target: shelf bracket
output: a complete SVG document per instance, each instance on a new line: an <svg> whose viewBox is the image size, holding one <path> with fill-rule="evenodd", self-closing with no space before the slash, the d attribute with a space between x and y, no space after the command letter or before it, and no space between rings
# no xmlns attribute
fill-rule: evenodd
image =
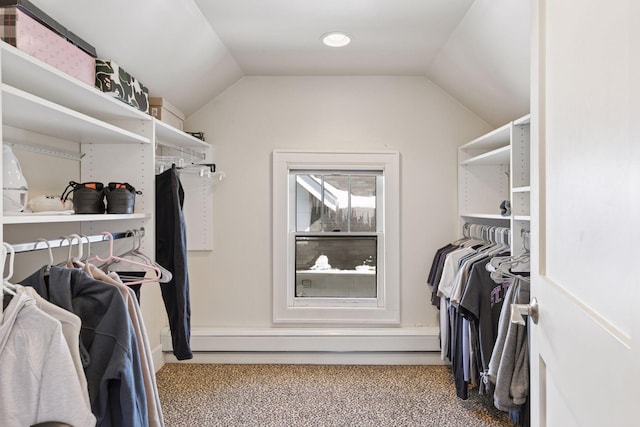
<svg viewBox="0 0 640 427"><path fill-rule="evenodd" d="M4 141L3 143L13 148L21 150L26 151L57 157L73 160L80 161L86 154L55 149L39 145L18 143L9 141Z"/></svg>

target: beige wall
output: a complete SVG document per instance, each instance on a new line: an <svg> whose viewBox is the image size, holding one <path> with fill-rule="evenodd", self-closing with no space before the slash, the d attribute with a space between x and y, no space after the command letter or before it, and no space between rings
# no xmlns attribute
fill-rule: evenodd
<svg viewBox="0 0 640 427"><path fill-rule="evenodd" d="M490 130L488 125L424 77L245 77L188 119L185 130L205 132L206 140L213 144L214 161L227 178L214 189L213 231L214 251L190 252L189 260L193 327L228 326L271 327L272 291L271 154L274 149L398 150L401 155L401 326L437 326L437 312L430 304L430 289L425 282L435 250L456 237L456 147Z"/></svg>

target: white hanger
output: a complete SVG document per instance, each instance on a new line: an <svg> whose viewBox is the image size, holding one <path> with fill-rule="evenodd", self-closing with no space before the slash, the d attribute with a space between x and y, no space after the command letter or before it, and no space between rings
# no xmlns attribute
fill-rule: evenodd
<svg viewBox="0 0 640 427"><path fill-rule="evenodd" d="M77 239L78 243L78 251L77 258L74 259L77 260L81 260L83 256L83 245L82 238L80 235L76 234L71 234L68 236L70 239L69 262L74 260L71 255L71 248L73 244L73 238Z"/></svg>
<svg viewBox="0 0 640 427"><path fill-rule="evenodd" d="M48 249L49 257L49 263L46 268L45 273L49 273L50 269L54 262L54 259L51 246L48 240L41 238L40 239L36 239L36 244L35 242L34 249L38 248L37 247L39 242L44 242L46 245Z"/></svg>
<svg viewBox="0 0 640 427"><path fill-rule="evenodd" d="M9 263L8 267L9 267L8 273L3 279L3 284L11 290L15 290L15 286L9 282L9 281L13 275L14 270L14 266L15 252L13 248L9 243L3 242L3 262L6 257L7 251L9 255Z"/></svg>
<svg viewBox="0 0 640 427"><path fill-rule="evenodd" d="M4 296L5 292L15 297L16 293L16 289L14 285L9 282L9 280L13 274L13 268L15 252L12 246L7 243L3 242L2 248L2 252L3 266L6 261L7 251L10 255L9 262L9 273L3 279L3 283L0 287L0 325L3 321L4 309Z"/></svg>
<svg viewBox="0 0 640 427"><path fill-rule="evenodd" d="M88 236L86 235L82 235L81 237L82 239L86 239L87 247L87 253L85 258L83 260L82 257L81 255L79 259L82 261L86 261L91 255L91 242ZM82 241L80 244L83 245Z"/></svg>

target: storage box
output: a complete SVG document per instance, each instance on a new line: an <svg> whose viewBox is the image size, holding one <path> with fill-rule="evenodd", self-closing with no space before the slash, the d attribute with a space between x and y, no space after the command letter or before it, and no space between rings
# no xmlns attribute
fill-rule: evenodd
<svg viewBox="0 0 640 427"><path fill-rule="evenodd" d="M183 125L185 118L183 113L165 99L161 97L149 97L149 114L154 117L178 129L183 130Z"/></svg>
<svg viewBox="0 0 640 427"><path fill-rule="evenodd" d="M1 7L0 12L0 38L6 42L56 68L88 84L93 86L95 79L95 73L94 58L30 16L19 7Z"/></svg>
<svg viewBox="0 0 640 427"><path fill-rule="evenodd" d="M95 61L95 86L102 91L111 95L144 112L148 112L148 89L139 81L133 77L116 63L110 60L96 58Z"/></svg>
<svg viewBox="0 0 640 427"><path fill-rule="evenodd" d="M69 42L75 45L87 53L94 58L97 57L95 48L87 42L72 32L27 0L0 0L0 7L16 7L40 23L65 39Z"/></svg>
<svg viewBox="0 0 640 427"><path fill-rule="evenodd" d="M94 58L98 58L97 57L96 49L90 44L69 30L66 35L67 40L87 53Z"/></svg>

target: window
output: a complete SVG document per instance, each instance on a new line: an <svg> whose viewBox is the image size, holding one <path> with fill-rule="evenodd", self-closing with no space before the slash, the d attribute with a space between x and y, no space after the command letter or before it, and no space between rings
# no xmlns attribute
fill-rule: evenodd
<svg viewBox="0 0 640 427"><path fill-rule="evenodd" d="M376 197L383 187L383 175L378 171L324 171L310 172L303 170L289 170L289 185L296 188L295 201L295 280L295 298L329 297L334 298L377 298L377 279L376 269L378 250L379 232L376 221L380 198Z"/></svg>
<svg viewBox="0 0 640 427"><path fill-rule="evenodd" d="M399 317L399 153L319 153L278 151L273 153L274 195L273 217L274 243L273 259L274 269L273 285L274 323L335 323L398 324Z"/></svg>

